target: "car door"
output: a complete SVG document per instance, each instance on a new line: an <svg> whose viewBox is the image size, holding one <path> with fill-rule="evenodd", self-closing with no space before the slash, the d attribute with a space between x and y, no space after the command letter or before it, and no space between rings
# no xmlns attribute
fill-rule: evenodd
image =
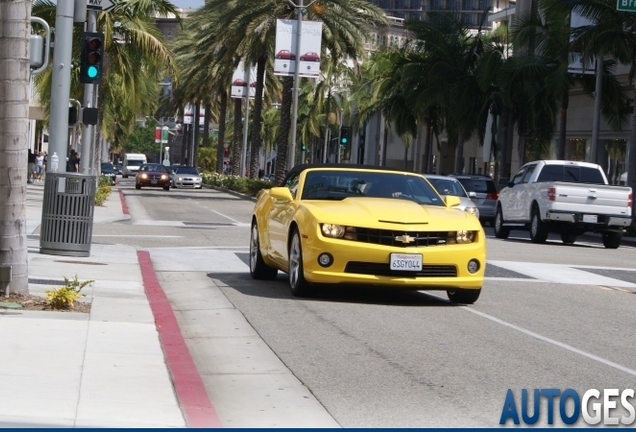
<svg viewBox="0 0 636 432"><path fill-rule="evenodd" d="M271 249L270 256L282 266L286 266L288 253L287 248L287 238L290 223L293 219L296 203L299 179L299 175L295 175L287 179L285 187L289 188L294 200L290 201L273 199L274 201L269 209L267 220L267 227Z"/></svg>

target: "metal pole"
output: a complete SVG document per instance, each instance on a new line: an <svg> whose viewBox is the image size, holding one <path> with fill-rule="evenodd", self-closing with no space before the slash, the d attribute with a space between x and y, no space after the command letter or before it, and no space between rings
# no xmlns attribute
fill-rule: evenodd
<svg viewBox="0 0 636 432"><path fill-rule="evenodd" d="M248 143L249 121L249 104L250 82L251 77L250 74L250 65L243 62L244 66L244 81L246 84L246 90L244 94L245 106L244 122L243 141L241 157L240 170L240 177L246 177L245 171L246 167L247 147Z"/></svg>
<svg viewBox="0 0 636 432"><path fill-rule="evenodd" d="M298 15L297 28L295 58L295 68L294 77L293 98L292 115L291 126L291 146L288 158L288 169L291 169L295 164L296 137L297 133L298 104L299 86L300 57L301 53L300 47L302 36L302 18L304 5L303 0L299 0L299 5L296 6ZM301 163L304 163L305 152L301 151Z"/></svg>
<svg viewBox="0 0 636 432"><path fill-rule="evenodd" d="M56 11L54 60L53 58L49 130L50 134L49 151L49 158L56 152L59 158L59 171L64 173L68 142L68 123L70 88L70 80L72 52L72 40L74 9L74 0L58 0ZM51 171L52 163L47 163L47 171ZM49 176L45 176L45 183L49 180Z"/></svg>
<svg viewBox="0 0 636 432"><path fill-rule="evenodd" d="M594 100L594 107L593 120L592 133L590 162L596 163L598 158L598 143L600 130L600 119L602 88L603 60L602 56L597 56L596 63L596 76Z"/></svg>
<svg viewBox="0 0 636 432"><path fill-rule="evenodd" d="M93 125L85 125L84 123L82 130L82 136L81 140L82 144L82 153L80 159L80 172L84 174L90 174L91 163L93 151ZM83 108L94 108L94 102L95 84L90 83L84 85L84 89ZM97 27L96 21L97 11L92 9L88 11L87 31L95 33Z"/></svg>

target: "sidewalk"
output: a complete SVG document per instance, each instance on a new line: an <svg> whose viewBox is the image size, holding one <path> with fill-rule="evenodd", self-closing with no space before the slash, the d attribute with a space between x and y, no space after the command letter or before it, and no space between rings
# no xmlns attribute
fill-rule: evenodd
<svg viewBox="0 0 636 432"><path fill-rule="evenodd" d="M220 425L181 335L173 313L158 283L147 254L132 247L92 243L90 257L70 257L40 254L38 230L40 225L44 182L27 185L27 214L29 277L29 292L34 295L63 284L63 277L96 280L82 291L92 306L91 314L53 311L0 310L0 391L0 427L216 427ZM95 207L94 223L107 223L130 218L122 210L119 194L114 189L104 206Z"/></svg>

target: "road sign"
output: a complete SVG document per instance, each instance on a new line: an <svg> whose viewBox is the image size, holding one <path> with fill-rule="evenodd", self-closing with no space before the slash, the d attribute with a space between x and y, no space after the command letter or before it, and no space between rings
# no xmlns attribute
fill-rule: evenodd
<svg viewBox="0 0 636 432"><path fill-rule="evenodd" d="M109 11L114 8L116 4L111 0L86 0L87 2L87 8L90 9L98 10L104 12Z"/></svg>
<svg viewBox="0 0 636 432"><path fill-rule="evenodd" d="M617 0L617 11L619 11L636 12L636 0Z"/></svg>

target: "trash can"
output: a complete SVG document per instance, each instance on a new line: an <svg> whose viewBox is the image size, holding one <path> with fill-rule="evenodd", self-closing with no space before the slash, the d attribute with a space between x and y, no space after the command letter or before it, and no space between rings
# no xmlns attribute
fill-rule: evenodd
<svg viewBox="0 0 636 432"><path fill-rule="evenodd" d="M95 193L97 180L96 176L77 173L59 173L47 172L45 178L40 239L40 253L56 255L85 257L90 255L92 235Z"/></svg>

